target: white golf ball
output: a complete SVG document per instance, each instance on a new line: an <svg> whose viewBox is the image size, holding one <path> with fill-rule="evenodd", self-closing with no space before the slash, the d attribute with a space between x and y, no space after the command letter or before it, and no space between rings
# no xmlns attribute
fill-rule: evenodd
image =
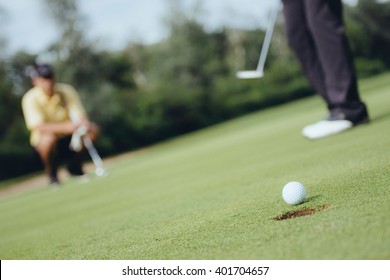
<svg viewBox="0 0 390 280"><path fill-rule="evenodd" d="M286 203L292 205L296 205L302 203L306 197L307 193L306 189L305 188L302 183L296 182L288 182L284 187L282 192L282 196Z"/></svg>

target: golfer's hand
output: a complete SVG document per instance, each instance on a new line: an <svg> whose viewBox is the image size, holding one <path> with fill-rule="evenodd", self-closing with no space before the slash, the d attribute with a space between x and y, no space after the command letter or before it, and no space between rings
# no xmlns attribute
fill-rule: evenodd
<svg viewBox="0 0 390 280"><path fill-rule="evenodd" d="M72 134L77 130L78 126L73 123L69 121L70 122L65 122L63 125L63 133L68 134Z"/></svg>

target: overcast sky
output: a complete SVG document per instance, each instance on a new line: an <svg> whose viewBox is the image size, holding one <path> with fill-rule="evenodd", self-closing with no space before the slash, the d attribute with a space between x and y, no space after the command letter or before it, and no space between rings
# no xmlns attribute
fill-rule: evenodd
<svg viewBox="0 0 390 280"><path fill-rule="evenodd" d="M162 20L167 13L167 0L79 0L79 10L87 17L88 35L93 39L98 39L103 48L120 49L131 41L147 43L157 42L167 34ZM8 41L7 49L9 53L21 49L35 53L43 51L49 44L57 39L56 30L51 19L47 18L43 0L0 0L0 6L5 12L6 18L2 17L0 23L0 32ZM208 29L214 30L224 25L229 26L249 28L263 27L267 19L268 11L275 6L277 0L203 0L203 6L202 21ZM197 0L182 0L181 2L184 8L191 9ZM357 0L345 0L345 2L353 3Z"/></svg>

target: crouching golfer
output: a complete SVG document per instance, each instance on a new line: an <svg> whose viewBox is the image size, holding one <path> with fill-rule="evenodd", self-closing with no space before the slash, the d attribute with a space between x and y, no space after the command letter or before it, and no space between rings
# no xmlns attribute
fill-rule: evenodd
<svg viewBox="0 0 390 280"><path fill-rule="evenodd" d="M58 166L62 163L66 163L67 169L71 175L78 176L84 175L82 167L82 154L85 149L82 144L81 137L86 136L93 140L97 139L98 129L97 125L89 121L76 91L72 86L55 82L55 76L51 65L43 64L30 69L29 74L33 87L23 96L22 105L23 112L26 124L31 133L30 138L30 142L39 155L44 165L47 174L50 180L50 184L55 185L59 184L57 173Z"/></svg>

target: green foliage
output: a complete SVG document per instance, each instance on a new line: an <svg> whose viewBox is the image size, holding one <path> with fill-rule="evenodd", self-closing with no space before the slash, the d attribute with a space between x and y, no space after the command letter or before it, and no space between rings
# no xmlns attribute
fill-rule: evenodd
<svg viewBox="0 0 390 280"><path fill-rule="evenodd" d="M372 76L376 75L385 71L386 69L385 63L381 60L377 59L369 59L361 57L360 57L355 60L355 63L357 71L357 72L360 78Z"/></svg>
<svg viewBox="0 0 390 280"><path fill-rule="evenodd" d="M11 129L8 129L6 137L1 140L0 145L0 180L24 175L42 169L42 165L38 156L30 145L29 142L29 135L22 120L12 123Z"/></svg>
<svg viewBox="0 0 390 280"><path fill-rule="evenodd" d="M43 0L45 3L44 7L46 8L48 16L58 28L59 37L55 43L50 46L50 50L55 52L58 58L63 60L67 59L80 49L82 50L86 44L86 40L84 34L85 24L86 24L84 16L79 11L76 0Z"/></svg>
<svg viewBox="0 0 390 280"><path fill-rule="evenodd" d="M390 3L379 4L371 0L359 0L357 7L347 9L346 13L347 15L347 30L355 56L375 60L382 60L388 69L390 66L390 54L388 50L390 49L390 31L386 27L390 25Z"/></svg>

